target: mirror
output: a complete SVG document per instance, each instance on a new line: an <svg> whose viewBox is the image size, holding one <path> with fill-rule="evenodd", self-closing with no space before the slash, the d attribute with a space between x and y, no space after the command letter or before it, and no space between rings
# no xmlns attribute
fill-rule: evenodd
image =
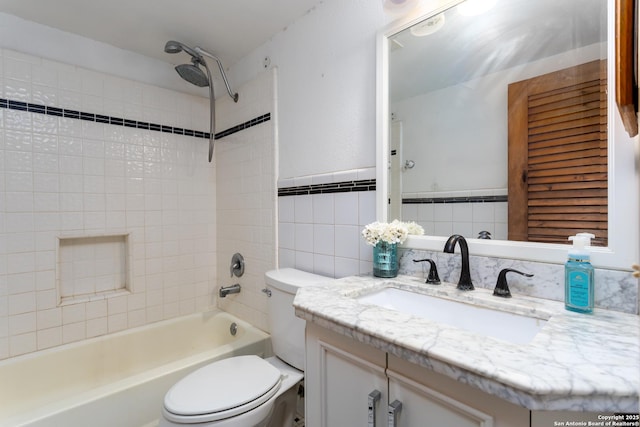
<svg viewBox="0 0 640 427"><path fill-rule="evenodd" d="M379 35L378 46L378 218L414 220L424 226L427 237L410 239L405 246L439 250L445 237L456 233L472 239L482 231L490 231L493 241L472 240L478 254L556 262L562 262L567 254L563 240L571 233L561 229L556 240L544 240L563 244L531 243L511 232L509 220L517 217L521 209L515 209L510 187L522 177L511 172L508 147L510 119L509 85L588 63L601 61L605 87L607 75L612 75L612 22L613 0L564 0L560 3L550 0L494 0L494 7L480 15L467 16L459 12L462 1L427 10L393 24ZM637 229L637 176L634 169L634 144L620 132L620 120L612 107L599 112L604 142L601 150L605 163L600 168L604 186L597 192L604 200L604 217L599 226L604 232L603 248L592 259L602 266L628 268L637 253L637 243L625 242L624 233ZM602 89L601 106L612 105L612 90ZM587 232L594 220L578 226ZM578 190L569 186L569 197ZM550 229L547 221L539 229ZM623 206L632 210L622 214ZM628 193L631 200L619 196ZM573 218L579 215L562 215Z"/></svg>

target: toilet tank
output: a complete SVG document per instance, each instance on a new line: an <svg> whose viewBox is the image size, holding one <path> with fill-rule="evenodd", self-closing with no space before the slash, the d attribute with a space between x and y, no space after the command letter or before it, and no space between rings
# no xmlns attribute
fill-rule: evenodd
<svg viewBox="0 0 640 427"><path fill-rule="evenodd" d="M269 271L265 273L265 280L267 288L271 291L271 295L268 299L269 323L274 354L284 361L300 370L304 370L305 348L305 341L304 337L305 321L296 317L293 302L297 290L302 287L319 285L334 279L290 268L284 268Z"/></svg>

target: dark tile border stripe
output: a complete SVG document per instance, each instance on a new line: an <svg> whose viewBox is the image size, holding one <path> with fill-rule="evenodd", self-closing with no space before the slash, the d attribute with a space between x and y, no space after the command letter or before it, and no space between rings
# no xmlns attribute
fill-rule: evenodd
<svg viewBox="0 0 640 427"><path fill-rule="evenodd" d="M216 133L215 138L220 139L243 130L257 125L268 121L271 119L271 115L272 114L268 113L261 116L255 118L246 122L232 127L226 130Z"/></svg>
<svg viewBox="0 0 640 427"><path fill-rule="evenodd" d="M508 201L508 195L500 195L498 196L480 196L458 197L447 197L425 198L404 198L402 201L403 204L427 204L464 203L481 203L504 202Z"/></svg>
<svg viewBox="0 0 640 427"><path fill-rule="evenodd" d="M211 133L186 129L139 121L84 112L61 108L0 98L0 108L29 112L59 117L63 117L119 126L162 132L194 137L198 138L209 139ZM271 113L267 113L263 115L215 134L215 139L221 139L230 135L268 121L271 119Z"/></svg>
<svg viewBox="0 0 640 427"><path fill-rule="evenodd" d="M346 181L341 182L322 184L318 184L278 188L278 196L286 196L305 195L325 193L334 193L358 191L376 191L376 179L368 180ZM458 197L420 198L406 198L402 200L403 204L452 203L475 203L508 202L508 195L499 195L497 196L480 196Z"/></svg>
<svg viewBox="0 0 640 427"><path fill-rule="evenodd" d="M332 183L307 185L301 186L278 188L278 196L291 196L316 194L349 192L364 191L376 191L376 179L370 179L368 180L363 180L347 181Z"/></svg>

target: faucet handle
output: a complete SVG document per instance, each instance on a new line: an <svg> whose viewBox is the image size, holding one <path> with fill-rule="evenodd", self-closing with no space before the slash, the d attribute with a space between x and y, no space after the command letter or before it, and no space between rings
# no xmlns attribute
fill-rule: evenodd
<svg viewBox="0 0 640 427"><path fill-rule="evenodd" d="M522 275L526 277L533 277L533 274L525 273L514 269L506 268L500 271L494 290L493 295L506 298L510 298L512 296L509 289L506 276L507 273L512 272Z"/></svg>
<svg viewBox="0 0 640 427"><path fill-rule="evenodd" d="M425 259L415 260L414 258L413 262L428 262L430 263L430 267L429 271L428 276L425 283L437 285L441 283L437 270L437 267L435 263L432 259Z"/></svg>
<svg viewBox="0 0 640 427"><path fill-rule="evenodd" d="M241 277L244 273L245 268L245 264L243 256L239 253L235 253L232 257L230 268L230 276L232 279L234 275L237 277Z"/></svg>

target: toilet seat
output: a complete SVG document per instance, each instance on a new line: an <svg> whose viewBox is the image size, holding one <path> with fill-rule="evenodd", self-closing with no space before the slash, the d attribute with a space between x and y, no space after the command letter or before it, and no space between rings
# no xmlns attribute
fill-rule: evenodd
<svg viewBox="0 0 640 427"><path fill-rule="evenodd" d="M240 415L249 411L265 403L276 394L282 383L281 372L272 365L261 358L253 355L228 358L214 362L191 373L178 382L165 395L163 414L171 421L190 424L216 421Z"/></svg>

